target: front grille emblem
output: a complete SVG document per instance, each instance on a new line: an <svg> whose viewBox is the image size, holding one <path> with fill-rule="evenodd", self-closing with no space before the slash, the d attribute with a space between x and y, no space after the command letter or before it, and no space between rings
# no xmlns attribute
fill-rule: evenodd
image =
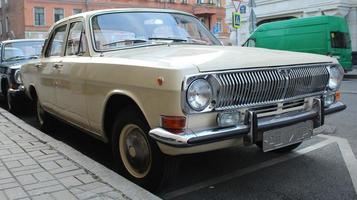
<svg viewBox="0 0 357 200"><path fill-rule="evenodd" d="M278 69L278 72L286 78L288 78L290 73L291 73L291 69Z"/></svg>

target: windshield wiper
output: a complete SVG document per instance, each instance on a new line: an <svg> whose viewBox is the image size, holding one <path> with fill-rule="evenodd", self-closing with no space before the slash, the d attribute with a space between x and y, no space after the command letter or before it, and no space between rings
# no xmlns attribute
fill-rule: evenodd
<svg viewBox="0 0 357 200"><path fill-rule="evenodd" d="M25 56L16 56L12 57L5 59L5 61L9 61L20 60L26 58Z"/></svg>
<svg viewBox="0 0 357 200"><path fill-rule="evenodd" d="M32 59L36 59L40 57L37 55L32 55L27 58Z"/></svg>
<svg viewBox="0 0 357 200"><path fill-rule="evenodd" d="M103 46L107 46L119 43L131 42L135 43L139 43L148 42L147 40L143 39L128 39L126 40L121 40L109 43L102 45Z"/></svg>
<svg viewBox="0 0 357 200"><path fill-rule="evenodd" d="M174 42L187 42L187 39L177 38L163 37L150 37L147 39L152 40L170 40Z"/></svg>

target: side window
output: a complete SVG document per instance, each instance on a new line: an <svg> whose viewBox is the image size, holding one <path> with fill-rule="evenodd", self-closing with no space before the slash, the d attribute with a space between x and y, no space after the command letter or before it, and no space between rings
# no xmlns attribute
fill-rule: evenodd
<svg viewBox="0 0 357 200"><path fill-rule="evenodd" d="M60 56L64 42L65 35L66 29L66 24L55 29L50 41L49 42L46 53L46 57L55 56Z"/></svg>
<svg viewBox="0 0 357 200"><path fill-rule="evenodd" d="M73 22L75 23L71 23L70 28L67 44L66 49L66 54L67 56L72 55L80 55L86 52L87 48L86 44L86 40L84 32L83 22Z"/></svg>

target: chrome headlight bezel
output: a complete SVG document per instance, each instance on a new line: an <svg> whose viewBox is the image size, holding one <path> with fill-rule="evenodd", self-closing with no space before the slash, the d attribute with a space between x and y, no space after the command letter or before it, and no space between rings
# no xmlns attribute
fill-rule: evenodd
<svg viewBox="0 0 357 200"><path fill-rule="evenodd" d="M19 69L15 71L14 76L14 81L18 84L22 84L22 80L20 70Z"/></svg>
<svg viewBox="0 0 357 200"><path fill-rule="evenodd" d="M213 96L212 86L211 85L206 79L200 78L191 82L186 91L186 98L187 102L191 109L195 110L196 111L201 111L207 108L210 103Z"/></svg>
<svg viewBox="0 0 357 200"><path fill-rule="evenodd" d="M182 110L185 114L189 114L202 113L211 112L215 107L215 103L217 99L218 94L219 84L216 79L214 74L205 74L203 75L197 75L189 76L185 77L185 78L182 85L181 104ZM198 107L196 107L190 103L189 94L190 96L189 91L194 85L195 84L201 84L203 83L207 84L206 86L210 88L210 89L207 100L202 106Z"/></svg>
<svg viewBox="0 0 357 200"><path fill-rule="evenodd" d="M329 91L337 91L340 87L344 75L344 71L341 65L337 64L335 65L331 65L327 67L327 69L329 73L329 79L328 83L327 88Z"/></svg>

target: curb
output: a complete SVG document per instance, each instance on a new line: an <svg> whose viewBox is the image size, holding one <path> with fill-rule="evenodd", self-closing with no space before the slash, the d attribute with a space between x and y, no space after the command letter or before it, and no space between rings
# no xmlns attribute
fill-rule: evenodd
<svg viewBox="0 0 357 200"><path fill-rule="evenodd" d="M49 136L33 127L17 117L5 110L0 107L0 114L19 127L28 133L50 146L54 149L68 157L70 159L98 177L104 182L105 182L121 192L127 197L134 200L151 199L160 199L160 198L151 193L137 185L129 181L115 172L107 168L101 164L95 161L68 145Z"/></svg>

